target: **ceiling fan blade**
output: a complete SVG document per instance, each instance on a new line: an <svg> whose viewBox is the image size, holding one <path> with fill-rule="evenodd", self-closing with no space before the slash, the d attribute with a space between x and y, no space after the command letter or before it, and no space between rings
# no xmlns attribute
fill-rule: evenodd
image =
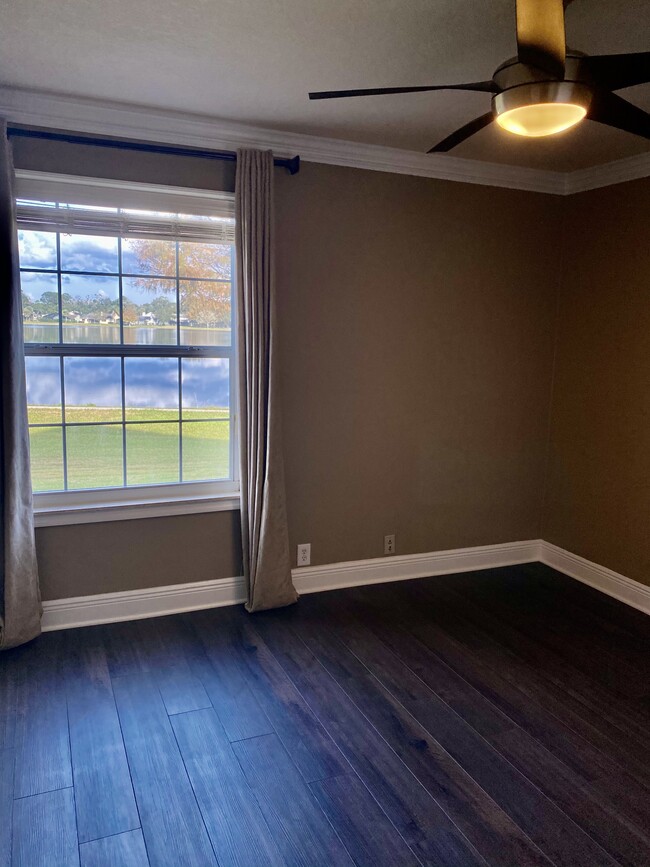
<svg viewBox="0 0 650 867"><path fill-rule="evenodd" d="M430 149L427 153L447 152L473 135L491 123L495 119L492 111L474 119L453 133Z"/></svg>
<svg viewBox="0 0 650 867"><path fill-rule="evenodd" d="M408 87L399 87L368 89L314 92L309 93L310 100L379 95L424 92L443 90L461 90L494 93L500 92L498 88L492 80L462 84Z"/></svg>
<svg viewBox="0 0 650 867"><path fill-rule="evenodd" d="M617 90L639 84L650 82L650 52L640 52L638 53L592 56L581 57L581 66L587 70L598 85L609 90Z"/></svg>
<svg viewBox="0 0 650 867"><path fill-rule="evenodd" d="M563 0L516 0L516 15L518 58L520 62L540 69L559 79L564 79L566 47Z"/></svg>
<svg viewBox="0 0 650 867"><path fill-rule="evenodd" d="M650 140L650 114L613 93L596 90L593 95L591 105L587 115L589 119L645 138Z"/></svg>

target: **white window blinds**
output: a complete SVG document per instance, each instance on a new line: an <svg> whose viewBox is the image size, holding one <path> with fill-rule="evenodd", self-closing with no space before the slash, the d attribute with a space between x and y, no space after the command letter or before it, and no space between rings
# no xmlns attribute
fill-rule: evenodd
<svg viewBox="0 0 650 867"><path fill-rule="evenodd" d="M229 193L128 183L111 180L84 178L18 170L16 175L17 219L20 228L38 231L53 231L74 234L89 234L162 239L171 238L203 242L229 244L234 242L234 196Z"/></svg>

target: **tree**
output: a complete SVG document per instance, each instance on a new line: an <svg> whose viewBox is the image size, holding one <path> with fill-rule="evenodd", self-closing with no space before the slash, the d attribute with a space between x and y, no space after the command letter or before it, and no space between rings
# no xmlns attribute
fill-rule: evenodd
<svg viewBox="0 0 650 867"><path fill-rule="evenodd" d="M170 242L166 240L137 239L130 242L130 248L137 258L142 274L176 275L176 247L178 247L178 266L181 315L199 324L226 326L230 325L230 298L231 246L224 244L207 244L191 242ZM143 276L134 280L138 287L152 293L167 293L169 289L169 278ZM227 282L202 282L218 280Z"/></svg>
<svg viewBox="0 0 650 867"><path fill-rule="evenodd" d="M47 291L42 293L38 302L40 310L43 314L52 313L58 313L58 293L55 291Z"/></svg>
<svg viewBox="0 0 650 867"><path fill-rule="evenodd" d="M137 305L132 302L125 296L123 299L123 305L122 309L123 321L125 325L131 325L137 322L139 317L139 309Z"/></svg>
<svg viewBox="0 0 650 867"><path fill-rule="evenodd" d="M158 296L152 300L148 307L155 317L157 324L163 324L168 323L176 318L176 304L163 296Z"/></svg>

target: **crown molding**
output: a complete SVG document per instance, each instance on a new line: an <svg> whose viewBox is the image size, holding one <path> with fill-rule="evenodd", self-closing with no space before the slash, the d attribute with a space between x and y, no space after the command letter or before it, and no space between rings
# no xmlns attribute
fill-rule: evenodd
<svg viewBox="0 0 650 867"><path fill-rule="evenodd" d="M565 175L565 194L569 195L633 180L644 178L650 176L650 151L638 155L572 172Z"/></svg>
<svg viewBox="0 0 650 867"><path fill-rule="evenodd" d="M399 149L267 129L199 115L144 107L117 102L101 101L9 87L0 87L0 114L12 123L193 147L231 150L240 147L270 148L278 157L290 157L298 153L302 161L499 187L559 195L564 195L650 175L650 153L572 173L538 170L459 158L446 155L430 155Z"/></svg>

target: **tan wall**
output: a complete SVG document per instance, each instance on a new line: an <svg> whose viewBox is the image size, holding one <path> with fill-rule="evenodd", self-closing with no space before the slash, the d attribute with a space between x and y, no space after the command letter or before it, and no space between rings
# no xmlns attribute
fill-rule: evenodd
<svg viewBox="0 0 650 867"><path fill-rule="evenodd" d="M297 177L277 172L278 305L291 546L311 541L313 564L380 556L385 533L396 533L398 554L539 537L548 421L562 202L558 197L306 163ZM240 556L237 526L226 513L38 530L38 544L44 599L238 574ZM16 161L21 167L217 188L233 183L220 164L175 158L141 158L135 166L129 153L20 141Z"/></svg>
<svg viewBox="0 0 650 867"><path fill-rule="evenodd" d="M395 532L399 554L534 538L540 534L540 505L550 389L550 366L558 271L548 251L558 245L561 201L556 197L350 169L307 165L298 177L278 176L277 191L279 318L291 544L310 541L314 563L381 556L384 534Z"/></svg>
<svg viewBox="0 0 650 867"><path fill-rule="evenodd" d="M214 513L40 528L36 530L38 559L43 597L49 599L153 587L163 585L232 577L241 574L241 555L239 512L218 512Z"/></svg>
<svg viewBox="0 0 650 867"><path fill-rule="evenodd" d="M543 538L642 583L650 584L650 178L573 196L567 202L565 252L558 321L558 338L549 458L548 486L544 511Z"/></svg>

